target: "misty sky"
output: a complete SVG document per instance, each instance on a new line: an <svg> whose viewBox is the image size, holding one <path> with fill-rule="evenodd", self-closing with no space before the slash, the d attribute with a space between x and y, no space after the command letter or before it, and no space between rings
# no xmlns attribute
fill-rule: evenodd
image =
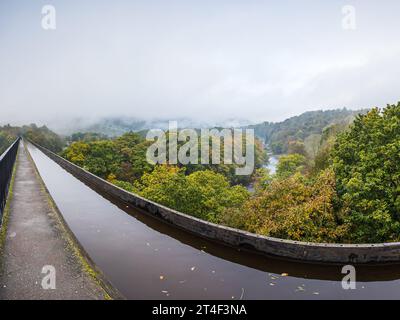
<svg viewBox="0 0 400 320"><path fill-rule="evenodd" d="M185 117L200 121L222 121L228 119L245 119L253 121L280 120L307 110L380 106L400 101L400 1L338 1L334 0L306 1L171 0L147 1L55 0L0 0L0 123L61 123L80 117L126 116L147 119L173 119ZM41 25L42 7L45 3L56 7L57 30L44 30ZM356 30L343 30L342 25L342 7L349 4L356 8Z"/></svg>

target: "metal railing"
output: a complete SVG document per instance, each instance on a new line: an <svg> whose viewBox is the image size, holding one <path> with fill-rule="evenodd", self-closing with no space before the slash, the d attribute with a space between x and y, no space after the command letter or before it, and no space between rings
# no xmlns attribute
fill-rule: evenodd
<svg viewBox="0 0 400 320"><path fill-rule="evenodd" d="M12 177L13 169L15 163L18 150L19 143L21 139L19 137L0 157L0 226L2 219L3 211L5 207L7 199L9 188L10 182Z"/></svg>

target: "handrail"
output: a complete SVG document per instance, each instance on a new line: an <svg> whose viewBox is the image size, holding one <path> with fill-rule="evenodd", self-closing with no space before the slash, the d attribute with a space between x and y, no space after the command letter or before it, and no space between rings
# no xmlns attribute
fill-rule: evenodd
<svg viewBox="0 0 400 320"><path fill-rule="evenodd" d="M0 224L1 226L3 211L5 207L8 195L9 187L12 175L17 153L19 144L21 138L19 136L15 141L0 157Z"/></svg>

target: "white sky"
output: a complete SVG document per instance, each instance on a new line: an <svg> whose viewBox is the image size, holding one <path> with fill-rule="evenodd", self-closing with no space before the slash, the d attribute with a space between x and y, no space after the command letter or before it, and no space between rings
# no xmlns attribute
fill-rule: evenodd
<svg viewBox="0 0 400 320"><path fill-rule="evenodd" d="M198 121L221 121L229 119L259 121L277 121L307 110L380 106L400 100L400 1L396 0L324 1L299 0L273 1L205 0L199 1L167 0L117 1L71 0L66 1L48 0L1 0L0 5L0 122L23 123L37 122L64 123L75 118L94 118L106 116L124 116L145 119L165 119L188 118ZM41 9L44 4L52 4L56 7L57 30L47 32L41 28ZM352 4L356 10L356 30L342 30L342 6Z"/></svg>

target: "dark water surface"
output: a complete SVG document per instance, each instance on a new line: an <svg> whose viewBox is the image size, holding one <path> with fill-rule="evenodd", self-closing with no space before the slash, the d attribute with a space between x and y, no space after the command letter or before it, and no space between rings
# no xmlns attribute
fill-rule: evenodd
<svg viewBox="0 0 400 320"><path fill-rule="evenodd" d="M28 148L46 185L69 226L87 252L112 283L129 299L298 299L357 299L361 298L374 299L400 299L400 265L367 266L357 267L357 290L343 290L341 284L341 266L329 265L306 264L278 259L241 251L206 240L177 229L124 204L101 195L70 174L32 145Z"/></svg>

